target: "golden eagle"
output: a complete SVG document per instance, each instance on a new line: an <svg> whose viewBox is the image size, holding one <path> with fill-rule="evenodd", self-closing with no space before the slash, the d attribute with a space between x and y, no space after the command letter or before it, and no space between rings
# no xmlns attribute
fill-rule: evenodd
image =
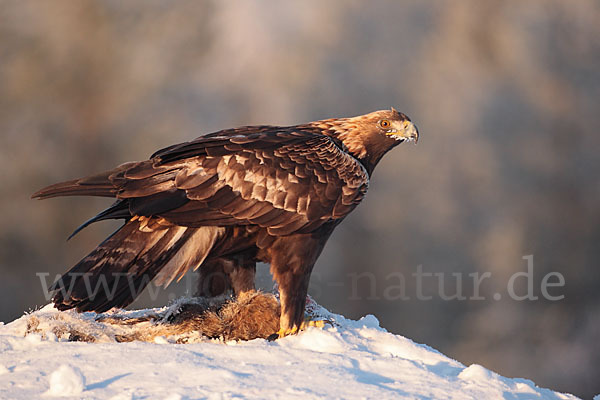
<svg viewBox="0 0 600 400"><path fill-rule="evenodd" d="M130 304L150 280L165 286L191 269L200 268L199 295L215 296L231 289L236 295L254 288L254 276L257 262L269 263L271 272L279 287L281 307L280 336L297 332L302 325L309 278L314 265L332 231L364 198L375 166L386 152L406 140L418 141L418 131L408 117L393 109L350 118L330 119L293 126L249 126L219 131L157 151L146 161L126 163L110 171L49 186L33 194L32 198L79 195L113 197L118 200L110 207L82 225L74 234L93 222L109 219L125 219L125 224L53 284L53 301L58 309L101 312ZM102 286L103 291L91 290Z"/></svg>

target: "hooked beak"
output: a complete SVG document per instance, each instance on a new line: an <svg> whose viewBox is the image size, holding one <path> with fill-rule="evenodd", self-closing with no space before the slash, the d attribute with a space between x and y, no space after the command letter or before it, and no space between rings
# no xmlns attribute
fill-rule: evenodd
<svg viewBox="0 0 600 400"><path fill-rule="evenodd" d="M388 135L399 141L412 141L416 144L419 138L419 133L417 128L415 124L410 121L406 120L401 123L401 125L389 132Z"/></svg>
<svg viewBox="0 0 600 400"><path fill-rule="evenodd" d="M408 123L405 128L401 133L401 134L405 139L410 141L411 139L416 144L418 143L419 135L418 129L417 128L415 124L409 121L407 121Z"/></svg>

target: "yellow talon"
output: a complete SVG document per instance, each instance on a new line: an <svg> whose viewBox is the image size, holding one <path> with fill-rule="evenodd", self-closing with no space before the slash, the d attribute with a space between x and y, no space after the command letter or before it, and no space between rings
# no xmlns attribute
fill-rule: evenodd
<svg viewBox="0 0 600 400"><path fill-rule="evenodd" d="M328 324L333 326L333 322L326 320L307 320L302 322L301 326L299 328L295 326L295 327L287 329L281 329L276 333L268 337L267 340L271 341L291 335L296 334L300 331L310 327L324 328Z"/></svg>
<svg viewBox="0 0 600 400"><path fill-rule="evenodd" d="M307 320L309 321L304 321L301 325L300 330L303 330L309 327L311 327L324 328L326 324L328 324L332 325L331 321L325 320Z"/></svg>
<svg viewBox="0 0 600 400"><path fill-rule="evenodd" d="M289 329L280 329L277 333L278 338L281 338L290 335L295 334L300 330L296 327Z"/></svg>

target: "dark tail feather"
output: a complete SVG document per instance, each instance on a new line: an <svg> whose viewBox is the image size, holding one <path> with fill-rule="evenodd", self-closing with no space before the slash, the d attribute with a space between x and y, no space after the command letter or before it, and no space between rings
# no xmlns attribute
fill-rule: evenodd
<svg viewBox="0 0 600 400"><path fill-rule="evenodd" d="M61 196L89 196L116 197L117 189L113 183L113 180L124 174L128 169L142 163L131 162L123 164L114 169L97 174L51 185L38 191L31 196L33 198L43 199Z"/></svg>
<svg viewBox="0 0 600 400"><path fill-rule="evenodd" d="M192 228L170 225L161 226L157 223L149 223L148 219L135 219L128 222L103 242L93 251L53 284L51 288L54 293L53 301L59 310L75 308L79 311L89 311L104 312L113 307L124 307L131 303L160 272L162 283L168 284L170 280L185 273L188 269L198 267L210 251L219 234L218 228Z"/></svg>
<svg viewBox="0 0 600 400"><path fill-rule="evenodd" d="M110 219L128 219L132 217L131 213L129 209L129 204L127 200L119 200L105 210L101 212L92 218L89 219L79 226L66 240L69 240L76 235L82 230L91 224L100 221Z"/></svg>
<svg viewBox="0 0 600 400"><path fill-rule="evenodd" d="M44 199L61 196L90 196L111 197L115 197L116 193L115 187L109 182L102 184L87 184L78 179L59 183L46 187L34 193L31 198Z"/></svg>

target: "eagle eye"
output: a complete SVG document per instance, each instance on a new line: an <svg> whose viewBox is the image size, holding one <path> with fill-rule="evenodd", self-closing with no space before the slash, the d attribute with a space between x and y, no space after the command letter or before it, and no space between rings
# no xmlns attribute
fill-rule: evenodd
<svg viewBox="0 0 600 400"><path fill-rule="evenodd" d="M379 123L380 127L384 128L388 128L392 125L391 124L389 120L381 120Z"/></svg>

